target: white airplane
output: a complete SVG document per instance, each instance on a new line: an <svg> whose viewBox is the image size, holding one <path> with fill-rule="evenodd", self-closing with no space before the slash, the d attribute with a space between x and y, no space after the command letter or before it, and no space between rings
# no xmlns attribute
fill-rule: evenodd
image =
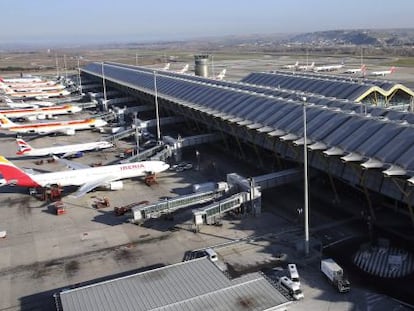
<svg viewBox="0 0 414 311"><path fill-rule="evenodd" d="M328 65L315 66L312 70L315 72L333 71L339 70L340 69L344 67L344 66L343 62L342 64Z"/></svg>
<svg viewBox="0 0 414 311"><path fill-rule="evenodd" d="M297 69L299 67L299 63L297 60L296 63L292 65L288 65L290 64L282 66L282 68L287 69Z"/></svg>
<svg viewBox="0 0 414 311"><path fill-rule="evenodd" d="M361 67L359 68L348 69L343 73L350 74L365 73L366 71L366 65L361 65Z"/></svg>
<svg viewBox="0 0 414 311"><path fill-rule="evenodd" d="M113 147L112 143L105 141L99 141L86 143L65 145L63 146L57 146L42 148L34 148L28 143L22 139L18 138L16 141L18 149L17 155L32 156L40 156L61 155L63 158L71 156L83 151L99 150Z"/></svg>
<svg viewBox="0 0 414 311"><path fill-rule="evenodd" d="M297 69L299 70L306 71L310 71L315 67L315 63L313 62L312 61L311 65L306 65L298 66Z"/></svg>
<svg viewBox="0 0 414 311"><path fill-rule="evenodd" d="M8 118L24 118L28 120L43 119L50 118L56 115L72 114L77 112L81 112L82 108L78 106L67 104L68 105L63 105L50 107L34 108L18 109L0 110L0 114Z"/></svg>
<svg viewBox="0 0 414 311"><path fill-rule="evenodd" d="M48 122L32 124L18 124L14 123L4 116L0 115L0 128L1 128L18 133L30 133L42 135L53 133L61 133L67 135L75 135L75 130L92 129L99 128L104 126L108 123L101 119L90 119L76 120L56 122Z"/></svg>
<svg viewBox="0 0 414 311"><path fill-rule="evenodd" d="M37 87L52 86L58 84L57 81L45 80L47 81L40 81L20 82L7 82L0 78L0 87L5 88L3 87L18 88L26 88L24 87L30 88Z"/></svg>
<svg viewBox="0 0 414 311"><path fill-rule="evenodd" d="M396 69L393 65L389 70L381 71L374 71L367 74L370 76L383 76L391 74L395 72L396 70Z"/></svg>
<svg viewBox="0 0 414 311"><path fill-rule="evenodd" d="M11 92L7 94L10 97L15 99L19 99L32 98L41 99L55 97L59 97L66 96L70 94L70 92L66 90L43 91L35 91L37 90L26 92L16 92L12 90Z"/></svg>
<svg viewBox="0 0 414 311"><path fill-rule="evenodd" d="M48 107L56 105L54 104L56 103L45 101L26 101L16 102L12 101L9 97L5 96L4 95L3 100L7 106L14 109L31 108L38 108L39 106Z"/></svg>
<svg viewBox="0 0 414 311"><path fill-rule="evenodd" d="M9 94L15 92L34 92L49 91L53 91L62 90L66 88L64 85L60 84L55 84L53 85L27 85L19 86L21 85L16 86L12 86L12 87L4 85L0 86L5 94Z"/></svg>
<svg viewBox="0 0 414 311"><path fill-rule="evenodd" d="M13 78L4 78L0 77L0 82L7 83L27 83L42 82L42 79L38 77L27 76L29 77Z"/></svg>
<svg viewBox="0 0 414 311"><path fill-rule="evenodd" d="M146 161L133 163L112 165L97 167L90 167L66 160L57 158L60 161L71 167L72 170L37 174L27 173L19 168L2 156L0 156L0 172L4 178L0 180L0 186L11 185L33 188L42 187L46 187L54 185L65 186L81 186L73 195L75 197L80 197L92 190L98 187L105 187L114 190L123 189L123 184L122 179L144 176L159 173L168 169L169 165L161 161Z"/></svg>
<svg viewBox="0 0 414 311"><path fill-rule="evenodd" d="M227 69L223 69L216 77L216 79L221 81L222 80L225 78L226 70Z"/></svg>
<svg viewBox="0 0 414 311"><path fill-rule="evenodd" d="M170 63L168 63L160 70L165 70L166 71L170 69Z"/></svg>
<svg viewBox="0 0 414 311"><path fill-rule="evenodd" d="M187 64L180 70L176 72L181 73L186 73L188 71L189 67L189 65Z"/></svg>

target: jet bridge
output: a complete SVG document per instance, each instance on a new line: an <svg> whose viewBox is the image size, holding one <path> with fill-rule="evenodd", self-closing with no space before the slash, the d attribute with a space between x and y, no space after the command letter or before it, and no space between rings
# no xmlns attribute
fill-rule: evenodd
<svg viewBox="0 0 414 311"><path fill-rule="evenodd" d="M227 183L240 192L229 197L213 203L205 207L193 211L193 218L196 228L203 224L213 224L219 222L224 213L234 210L243 206L244 208L243 212L258 215L261 211L261 190L287 184L303 179L303 172L301 169L293 168L251 178L246 178L235 173L229 174L227 176Z"/></svg>
<svg viewBox="0 0 414 311"><path fill-rule="evenodd" d="M165 214L169 214L178 210L184 208L195 205L206 203L217 199L223 196L228 190L228 185L225 183L217 183L216 189L212 191L202 192L186 195L181 196L174 198L163 200L150 205L133 207L132 209L133 219L133 223L139 224L150 218L157 218Z"/></svg>
<svg viewBox="0 0 414 311"><path fill-rule="evenodd" d="M141 223L150 218L157 218L162 215L172 213L182 208L205 203L215 200L210 205L194 210L193 213L194 224L198 227L203 224L214 224L227 212L243 207L243 212L255 215L260 214L261 210L261 190L293 182L302 179L303 175L301 170L294 168L252 178L246 178L235 173L227 174L227 182L220 182L215 185L215 189L177 197L170 199L159 201L151 205L141 206L132 209L134 223Z"/></svg>

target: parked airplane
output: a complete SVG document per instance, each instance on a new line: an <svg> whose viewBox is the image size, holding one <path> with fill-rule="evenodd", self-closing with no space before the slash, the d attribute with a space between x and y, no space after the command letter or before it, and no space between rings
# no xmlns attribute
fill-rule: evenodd
<svg viewBox="0 0 414 311"><path fill-rule="evenodd" d="M314 66L315 68L315 64L313 61L311 65L306 65L298 66L297 69L300 70L305 71L309 71L313 70Z"/></svg>
<svg viewBox="0 0 414 311"><path fill-rule="evenodd" d="M80 197L92 190L98 187L105 187L114 190L123 189L123 184L122 179L142 176L159 173L168 169L169 165L161 161L146 161L133 163L112 165L97 167L84 166L74 162L57 158L60 161L71 167L73 170L36 174L26 173L2 156L0 156L0 172L4 178L0 182L0 186L11 185L33 188L42 187L46 187L54 185L65 186L81 186L73 196Z"/></svg>
<svg viewBox="0 0 414 311"><path fill-rule="evenodd" d="M395 72L396 70L396 69L393 65L389 70L381 71L375 71L368 73L368 75L373 76L383 76L391 74Z"/></svg>
<svg viewBox="0 0 414 311"><path fill-rule="evenodd" d="M168 63L160 70L165 70L166 71L170 69L170 63Z"/></svg>
<svg viewBox="0 0 414 311"><path fill-rule="evenodd" d="M327 65L315 66L312 70L315 72L334 71L338 70L344 67L344 64L342 63L340 64L331 65Z"/></svg>
<svg viewBox="0 0 414 311"><path fill-rule="evenodd" d="M65 145L63 146L55 146L43 148L34 148L28 143L22 139L18 138L16 142L18 146L18 150L17 155L32 156L39 156L60 155L64 158L77 154L78 152L95 150L99 150L113 147L112 143L105 141L99 141L86 143Z"/></svg>
<svg viewBox="0 0 414 311"><path fill-rule="evenodd" d="M282 68L287 69L297 69L299 67L299 63L297 60L296 63L292 65L288 65L290 64L282 66Z"/></svg>
<svg viewBox="0 0 414 311"><path fill-rule="evenodd" d="M68 104L68 105L55 106L51 107L33 108L20 109L0 110L0 114L8 118L24 118L28 120L43 119L50 118L56 115L71 114L82 111L82 108L78 106Z"/></svg>
<svg viewBox="0 0 414 311"><path fill-rule="evenodd" d="M37 87L52 86L58 84L58 82L49 80L44 81L16 82L7 82L0 78L0 87L3 88L9 87L12 88L32 88Z"/></svg>
<svg viewBox="0 0 414 311"><path fill-rule="evenodd" d="M37 108L40 106L48 107L56 105L54 104L56 103L45 101L26 101L16 102L12 101L9 97L4 96L3 99L7 106L8 106L11 108L17 109L24 108Z"/></svg>
<svg viewBox="0 0 414 311"><path fill-rule="evenodd" d="M186 73L188 71L189 67L189 65L187 64L180 70L176 72L181 73Z"/></svg>
<svg viewBox="0 0 414 311"><path fill-rule="evenodd" d="M42 79L38 77L26 76L28 77L12 78L4 78L0 77L0 82L7 83L26 83L41 82L42 80Z"/></svg>
<svg viewBox="0 0 414 311"><path fill-rule="evenodd" d="M226 73L226 69L223 69L216 77L216 79L221 81L222 80L224 79Z"/></svg>
<svg viewBox="0 0 414 311"><path fill-rule="evenodd" d="M366 71L366 65L363 65L359 68L347 69L347 70L343 72L349 74L365 73Z"/></svg>
<svg viewBox="0 0 414 311"><path fill-rule="evenodd" d="M66 90L43 91L35 91L37 90L26 92L16 92L12 90L11 92L7 94L10 98L11 97L15 99L17 98L21 99L30 98L42 99L46 98L57 97L66 96L70 94L70 92Z"/></svg>
<svg viewBox="0 0 414 311"><path fill-rule="evenodd" d="M61 84L45 85L26 85L27 84L20 86L20 85L9 87L11 86L0 85L0 86L5 94L8 94L16 92L32 92L51 91L55 91L62 90L66 88L65 86Z"/></svg>
<svg viewBox="0 0 414 311"><path fill-rule="evenodd" d="M76 120L56 122L48 122L32 124L18 124L14 123L4 116L0 115L0 127L8 130L19 133L31 133L38 134L42 135L52 133L61 133L67 135L75 135L75 130L90 129L99 128L104 126L108 123L101 119L90 119Z"/></svg>

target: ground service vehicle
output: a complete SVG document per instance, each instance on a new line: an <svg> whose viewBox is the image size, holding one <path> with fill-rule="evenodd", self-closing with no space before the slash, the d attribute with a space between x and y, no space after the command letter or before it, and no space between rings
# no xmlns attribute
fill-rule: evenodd
<svg viewBox="0 0 414 311"><path fill-rule="evenodd" d="M288 264L288 268L290 276L290 278L293 282L298 284L298 286L300 286L300 282L299 275L297 269L296 264L290 263L292 264Z"/></svg>
<svg viewBox="0 0 414 311"><path fill-rule="evenodd" d="M209 259L213 262L218 260L217 254L216 253L213 249L209 248L205 249L205 251Z"/></svg>
<svg viewBox="0 0 414 311"><path fill-rule="evenodd" d="M345 277L343 273L343 269L332 259L330 258L326 258L328 259L322 259L321 262L321 270L331 282L337 289L340 293L347 292L350 290L350 283Z"/></svg>
<svg viewBox="0 0 414 311"><path fill-rule="evenodd" d="M288 291L291 296L296 300L299 300L304 298L303 292L301 291L299 286L298 284L294 282L286 276L284 276L279 278L279 285Z"/></svg>

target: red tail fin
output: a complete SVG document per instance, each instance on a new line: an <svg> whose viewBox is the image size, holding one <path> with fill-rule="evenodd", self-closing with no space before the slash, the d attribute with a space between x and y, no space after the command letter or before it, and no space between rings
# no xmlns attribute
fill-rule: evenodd
<svg viewBox="0 0 414 311"><path fill-rule="evenodd" d="M23 155L28 152L32 150L32 147L26 142L22 139L18 139L20 138L16 139L16 142L18 146L18 152L15 154L19 155Z"/></svg>
<svg viewBox="0 0 414 311"><path fill-rule="evenodd" d="M39 187L40 185L35 182L31 177L31 176L26 173L14 165L12 163L2 156L0 156L0 172L5 180L6 180L7 184L9 184L26 187Z"/></svg>

